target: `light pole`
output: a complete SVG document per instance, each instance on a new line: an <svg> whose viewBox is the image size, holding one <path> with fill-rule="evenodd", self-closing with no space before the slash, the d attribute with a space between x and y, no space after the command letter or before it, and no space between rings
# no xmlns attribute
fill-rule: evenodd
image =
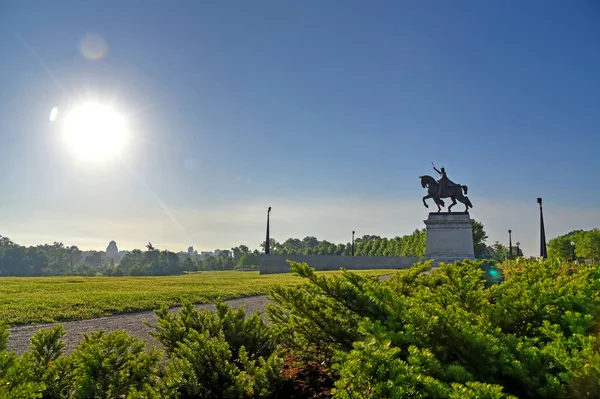
<svg viewBox="0 0 600 399"><path fill-rule="evenodd" d="M521 256L520 247L519 249L520 243L521 242L516 242L517 257Z"/></svg>
<svg viewBox="0 0 600 399"><path fill-rule="evenodd" d="M572 261L574 262L576 261L575 250L575 243L574 241L570 241L572 242L570 243L572 248Z"/></svg>
<svg viewBox="0 0 600 399"><path fill-rule="evenodd" d="M544 259L547 259L547 252L545 235L545 231L543 217L542 202L542 198L537 198L537 203L539 204L540 210L540 257Z"/></svg>
<svg viewBox="0 0 600 399"><path fill-rule="evenodd" d="M510 229L508 230L509 236L509 259L512 259L513 255L512 246L512 242L511 235L512 231Z"/></svg>
<svg viewBox="0 0 600 399"><path fill-rule="evenodd" d="M351 250L352 256L355 256L355 243L354 239L355 231L352 231L352 237Z"/></svg>
<svg viewBox="0 0 600 399"><path fill-rule="evenodd" d="M271 207L268 208L267 216L267 220L266 239L265 250L265 254L268 255L270 254L270 231L269 233L270 215Z"/></svg>

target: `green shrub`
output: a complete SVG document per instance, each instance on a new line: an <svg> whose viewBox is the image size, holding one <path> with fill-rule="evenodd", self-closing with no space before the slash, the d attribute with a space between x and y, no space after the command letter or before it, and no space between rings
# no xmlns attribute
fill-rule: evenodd
<svg viewBox="0 0 600 399"><path fill-rule="evenodd" d="M271 397L276 397L277 392L281 389L286 379L282 377L283 359L278 354L273 353L267 358L260 357L256 360L251 360L248 356L243 346L239 358L243 368L251 378L251 389L252 397L264 398Z"/></svg>
<svg viewBox="0 0 600 399"><path fill-rule="evenodd" d="M84 339L69 357L73 368L72 372L69 377L70 390L67 396L71 398L159 398L161 369L159 353L153 350L144 350L144 341L131 336L124 331L117 331L106 334L103 329L89 334L84 334Z"/></svg>
<svg viewBox="0 0 600 399"><path fill-rule="evenodd" d="M431 266L424 264L399 272L383 283L346 272L339 278L327 279L319 277L305 264L292 263L292 270L308 280L309 284L299 289L274 288L272 295L275 305L269 307L268 314L285 343L292 348L312 348L314 357L327 358L340 374L334 392L337 397L461 397L561 397L600 396L599 342L595 330L600 315L599 282L595 277L596 270L583 264L569 271L559 259L542 262L518 260L499 266L505 281L490 285L480 261L468 261L442 266L428 274L421 274Z"/></svg>
<svg viewBox="0 0 600 399"><path fill-rule="evenodd" d="M387 311L363 291L368 286L377 284L377 277L363 277L345 271L341 276L318 276L307 265L292 262L292 270L309 280L309 284L289 289L279 286L274 287L271 292L271 297L277 306L267 305L267 313L277 334L284 345L299 352L304 352L305 356L317 359L324 357L329 358L338 350L348 350L352 348L353 343L364 336L358 330L358 323L363 317L382 318Z"/></svg>
<svg viewBox="0 0 600 399"><path fill-rule="evenodd" d="M34 371L31 367L27 359L18 357L15 353L6 352L9 334L5 325L0 324L0 398L15 399L19 399L38 398L42 397L42 392L44 388L43 384L35 381Z"/></svg>
<svg viewBox="0 0 600 399"><path fill-rule="evenodd" d="M15 399L41 398L44 387L43 383L37 382L28 362L23 358L18 357L13 353L2 352L0 355L0 398Z"/></svg>
<svg viewBox="0 0 600 399"><path fill-rule="evenodd" d="M169 370L171 387L179 392L182 398L203 397L267 397L281 386L283 380L280 376L284 361L274 352L277 345L276 337L257 312L248 318L242 306L234 312L229 305L217 302L215 313L208 310L199 311L188 301L179 312L174 313L163 307L155 312L159 317L151 335L164 345L171 361Z"/></svg>
<svg viewBox="0 0 600 399"><path fill-rule="evenodd" d="M222 334L211 336L208 331L201 333L195 330L191 330L184 340L178 344L173 353L170 371L177 381L173 386L178 391L182 398L226 398L243 397L249 389L247 379L232 361L232 355L228 345Z"/></svg>
<svg viewBox="0 0 600 399"><path fill-rule="evenodd" d="M219 301L216 305L216 313L207 310L199 311L189 302L185 302L181 310L176 313L169 311L166 306L154 312L159 316L156 325L146 323L154 329L150 334L166 348L167 352L171 352L194 331L202 333L207 331L210 337L218 336L221 332L231 351L234 359L238 360L240 348L244 347L249 358L254 359L261 357L267 357L276 349L277 341L271 329L267 327L259 313L247 317L242 306L234 311L230 306Z"/></svg>
<svg viewBox="0 0 600 399"><path fill-rule="evenodd" d="M60 398L67 397L70 383L69 378L73 370L73 365L69 359L65 357L61 357L65 346L61 338L67 333L62 326L54 326L53 328L45 330L39 330L31 337L28 351L22 358L27 359L34 374L36 381L45 385L43 398Z"/></svg>
<svg viewBox="0 0 600 399"><path fill-rule="evenodd" d="M366 398L454 398L458 399L467 398L507 398L511 397L502 393L502 386L475 382L470 381L472 377L465 369L458 365L451 366L446 369L434 355L427 349L420 349L415 346L408 347L408 355L404 360L400 348L390 346L390 342L381 342L371 337L370 341L358 341L352 351L340 353L336 366L340 373L340 379L336 382L335 397L343 399ZM442 381L433 375L446 379L450 376L458 381L451 384Z"/></svg>

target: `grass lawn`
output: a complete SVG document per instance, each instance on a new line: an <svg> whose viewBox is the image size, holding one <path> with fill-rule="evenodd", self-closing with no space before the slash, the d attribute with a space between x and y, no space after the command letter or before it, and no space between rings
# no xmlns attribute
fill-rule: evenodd
<svg viewBox="0 0 600 399"><path fill-rule="evenodd" d="M130 312L155 309L162 305L175 306L186 300L196 303L206 303L218 298L229 299L269 293L269 288L275 285L293 286L302 283L303 279L290 274L259 275L259 272L222 271L213 271L177 276L151 277L10 277L0 278L0 322L15 325L85 319ZM393 273L395 270L361 270L353 272L360 274L379 275ZM339 271L318 272L325 275L339 274Z"/></svg>

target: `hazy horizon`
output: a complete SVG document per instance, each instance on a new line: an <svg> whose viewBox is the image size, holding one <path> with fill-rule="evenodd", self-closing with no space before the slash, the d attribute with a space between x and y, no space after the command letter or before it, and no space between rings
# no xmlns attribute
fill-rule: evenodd
<svg viewBox="0 0 600 399"><path fill-rule="evenodd" d="M105 250L110 240L114 240L120 250L144 249L149 241L157 248L176 252L185 251L192 245L198 252L230 249L235 246L246 245L252 249L260 249L260 244L265 240L266 218L266 208L258 204L247 204L237 208L227 206L215 207L209 212L191 209L171 209L170 215L156 213L156 218L136 218L100 223L92 230L77 230L77 219L68 223L66 232L47 242L42 242L44 235L32 235L27 225L20 226L22 233L4 234L21 245L36 245L58 241L68 245L76 245L83 250ZM356 239L365 235L376 235L391 238L412 233L416 229L425 228L423 220L427 218L427 212L421 212L422 205L418 201L406 202L365 198L331 197L327 202L313 196L293 202L281 198L272 200L270 235L281 243L288 238L302 238L310 236L336 243L350 243L352 230L356 231ZM513 226L521 224L527 228L517 230L512 228L513 246L519 241L526 256L539 256L539 209L537 203L530 204L515 202L486 202L481 202L470 213L472 219L482 222L489 236L488 241L489 246L496 241L508 245L508 232L496 226ZM600 224L600 217L594 209L581 209L577 212L551 204L544 204L545 213L544 217L547 240L576 229L592 229ZM139 231L152 231L141 238L128 241L127 236L135 235ZM214 231L203 231L199 226L208 224L219 228ZM92 237L90 232L107 231L105 238ZM231 212L239 216L234 220L219 222L228 218ZM57 221L48 220L48 228ZM34 237L34 241L28 241L25 237ZM109 229L116 232L110 236ZM312 233L318 229L322 234ZM535 237L528 240L522 237Z"/></svg>

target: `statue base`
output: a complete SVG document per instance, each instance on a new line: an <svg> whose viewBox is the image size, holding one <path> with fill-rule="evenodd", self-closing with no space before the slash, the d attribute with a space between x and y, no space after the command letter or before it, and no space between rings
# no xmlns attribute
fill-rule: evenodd
<svg viewBox="0 0 600 399"><path fill-rule="evenodd" d="M454 212L452 213L430 213L427 220L424 220L427 232L426 241L426 253L423 260L432 260L435 267L441 262L446 263L452 263L458 260L474 259L474 247L472 233L474 220L470 218L469 212Z"/></svg>

